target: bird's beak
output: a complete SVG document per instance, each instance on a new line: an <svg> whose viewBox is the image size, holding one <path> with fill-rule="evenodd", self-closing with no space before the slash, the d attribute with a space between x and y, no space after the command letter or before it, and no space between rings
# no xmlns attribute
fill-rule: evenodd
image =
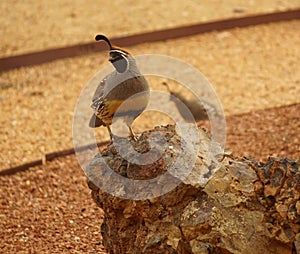
<svg viewBox="0 0 300 254"><path fill-rule="evenodd" d="M114 60L114 59L111 55L109 58L110 63L111 62L115 61Z"/></svg>

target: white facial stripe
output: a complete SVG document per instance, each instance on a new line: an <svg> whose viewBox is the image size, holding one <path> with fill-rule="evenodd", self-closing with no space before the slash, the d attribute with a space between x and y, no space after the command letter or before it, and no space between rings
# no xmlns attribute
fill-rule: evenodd
<svg viewBox="0 0 300 254"><path fill-rule="evenodd" d="M126 53L120 50L110 50L111 53L119 53L125 55L126 55Z"/></svg>

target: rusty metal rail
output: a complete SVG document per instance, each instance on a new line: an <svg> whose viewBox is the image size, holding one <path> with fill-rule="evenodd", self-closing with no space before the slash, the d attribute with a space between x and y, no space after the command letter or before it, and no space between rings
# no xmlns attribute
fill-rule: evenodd
<svg viewBox="0 0 300 254"><path fill-rule="evenodd" d="M31 167L40 166L48 162L60 157L64 157L70 155L75 154L75 148L70 148L72 149L68 149L54 152L48 153L45 155L44 159L40 159L27 163L15 167L7 168L9 169L0 170L0 176L9 175L19 172L24 171ZM93 149L97 146L100 148L104 147L104 146L109 144L109 141L105 141L94 144L83 146L76 148L77 152L82 152L89 149Z"/></svg>
<svg viewBox="0 0 300 254"><path fill-rule="evenodd" d="M236 18L232 18L210 22L178 27L156 31L137 34L124 37L115 37L110 40L116 45L120 45L123 47L130 46L146 42L152 42L189 36L212 31L219 31L239 27L244 27L267 23L284 21L296 19L300 19L300 9L278 12L266 14L255 15ZM0 58L0 71L3 71L24 66L36 65L55 60L63 58L78 56L90 53L102 51L106 49L105 45L100 43L92 42L90 43L80 44L67 47L52 49L8 57Z"/></svg>

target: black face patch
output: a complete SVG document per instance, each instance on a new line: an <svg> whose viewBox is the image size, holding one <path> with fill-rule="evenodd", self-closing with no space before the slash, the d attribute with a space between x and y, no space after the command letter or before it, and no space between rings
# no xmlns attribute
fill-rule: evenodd
<svg viewBox="0 0 300 254"><path fill-rule="evenodd" d="M111 61L117 72L122 73L123 73L127 70L129 66L129 62L127 58L125 56L121 55L119 56L118 57L118 58Z"/></svg>

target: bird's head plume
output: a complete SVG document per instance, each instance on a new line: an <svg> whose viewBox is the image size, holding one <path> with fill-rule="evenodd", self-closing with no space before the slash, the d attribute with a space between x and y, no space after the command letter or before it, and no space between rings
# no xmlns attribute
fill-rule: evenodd
<svg viewBox="0 0 300 254"><path fill-rule="evenodd" d="M130 55L130 53L124 49L121 48L116 46L113 46L108 38L104 35L96 35L95 39L96 41L100 41L102 40L106 42L108 44L109 48L109 56L110 54L109 60L113 65L118 73L123 73L127 71L129 67L129 63L128 58Z"/></svg>

